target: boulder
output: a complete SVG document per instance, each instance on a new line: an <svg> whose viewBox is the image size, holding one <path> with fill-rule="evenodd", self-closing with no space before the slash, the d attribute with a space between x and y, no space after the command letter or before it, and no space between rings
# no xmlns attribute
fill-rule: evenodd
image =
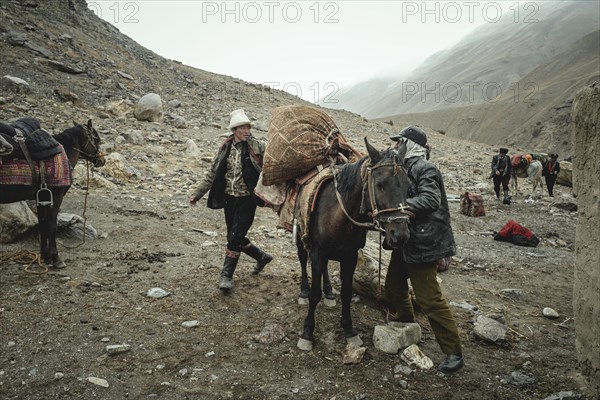
<svg viewBox="0 0 600 400"><path fill-rule="evenodd" d="M562 185L570 187L574 186L573 185L573 163L566 161L560 161L560 171L557 176L556 183Z"/></svg>
<svg viewBox="0 0 600 400"><path fill-rule="evenodd" d="M20 78L6 75L0 79L0 86L6 90L11 91L16 93L25 92L25 93L30 91L30 87L28 83L24 80Z"/></svg>
<svg viewBox="0 0 600 400"><path fill-rule="evenodd" d="M17 203L0 204L0 243L8 243L13 242L38 223L37 217L28 206L26 202L15 202Z"/></svg>
<svg viewBox="0 0 600 400"><path fill-rule="evenodd" d="M162 120L163 112L162 102L160 96L154 93L149 93L139 99L138 103L135 107L134 114L137 120L142 121L156 122Z"/></svg>

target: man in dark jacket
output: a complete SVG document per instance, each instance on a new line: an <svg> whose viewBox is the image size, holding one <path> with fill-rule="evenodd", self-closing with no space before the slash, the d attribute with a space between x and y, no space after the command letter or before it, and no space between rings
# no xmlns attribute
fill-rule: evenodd
<svg viewBox="0 0 600 400"><path fill-rule="evenodd" d="M509 149L500 147L498 155L493 156L491 167L492 169L491 178L493 178L494 188L498 200L500 196L500 183L502 186L504 195L503 204L510 205L509 184L512 172L512 165L510 156L507 155Z"/></svg>
<svg viewBox="0 0 600 400"><path fill-rule="evenodd" d="M437 368L444 373L456 372L464 365L463 356L457 326L436 278L438 260L455 255L455 244L450 221L450 215L443 180L440 172L435 165L425 160L427 137L424 131L418 127L410 126L390 138L396 141L405 140L407 145L405 162L412 184L406 204L415 215L410 224L410 240L400 249L393 250L385 282L385 290L388 301L396 308L400 322L415 322L414 311L409 295L407 278L410 278L416 300L427 316L438 343L446 358Z"/></svg>
<svg viewBox="0 0 600 400"><path fill-rule="evenodd" d="M265 204L254 192L262 167L262 163L265 147L263 143L252 136L250 132L251 126L250 121L243 110L239 109L232 112L229 128L232 133L221 146L213 160L211 168L190 198L190 205L194 206L199 199L209 192L207 206L212 209L224 208L225 218L227 229L227 246L224 264L220 276L220 283L219 287L224 293L228 293L232 287L232 278L242 251L257 261L253 273L256 274L262 271L267 264L272 261L273 257L252 244L246 235L253 222L257 205Z"/></svg>
<svg viewBox="0 0 600 400"><path fill-rule="evenodd" d="M560 163L557 159L559 154L551 153L549 155L550 159L546 163L543 168L542 174L545 178L547 189L550 197L553 197L553 189L557 176L560 171Z"/></svg>

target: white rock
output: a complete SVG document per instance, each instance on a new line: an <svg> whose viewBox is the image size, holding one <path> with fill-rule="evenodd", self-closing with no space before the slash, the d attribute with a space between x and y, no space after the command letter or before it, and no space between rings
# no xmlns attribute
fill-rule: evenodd
<svg viewBox="0 0 600 400"><path fill-rule="evenodd" d="M553 309L548 307L546 307L542 310L542 314L546 317L550 319L555 319L559 317L559 313Z"/></svg>
<svg viewBox="0 0 600 400"><path fill-rule="evenodd" d="M96 385L108 388L109 387L109 383L104 379L95 377L89 377L85 379L87 380L87 381Z"/></svg>
<svg viewBox="0 0 600 400"><path fill-rule="evenodd" d="M409 365L423 370L428 370L432 368L433 364L432 360L423 353L416 344L412 344L403 351L401 355L401 359Z"/></svg>
<svg viewBox="0 0 600 400"><path fill-rule="evenodd" d="M182 327L189 328L195 327L200 325L199 321L195 320L192 320L188 321L184 321L182 324L181 323Z"/></svg>
<svg viewBox="0 0 600 400"><path fill-rule="evenodd" d="M149 289L147 293L147 296L153 298L162 298L170 295L170 293L161 288L155 287L150 289Z"/></svg>
<svg viewBox="0 0 600 400"><path fill-rule="evenodd" d="M127 344L124 344L120 345L107 345L106 348L107 353L112 355L119 354L129 351L131 348L131 346Z"/></svg>

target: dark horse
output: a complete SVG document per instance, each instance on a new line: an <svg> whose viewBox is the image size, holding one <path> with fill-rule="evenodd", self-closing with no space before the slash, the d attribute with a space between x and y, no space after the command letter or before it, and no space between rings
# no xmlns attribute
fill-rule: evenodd
<svg viewBox="0 0 600 400"><path fill-rule="evenodd" d="M91 119L86 125L76 125L53 137L63 146L72 170L80 158L90 161L97 167L103 166L105 162L103 155L99 150L100 142L100 137L92 125ZM62 201L70 186L63 187L49 187L53 198L53 205L38 205L37 209L40 238L40 256L45 264L58 268L65 268L65 263L59 258L56 242L57 217ZM26 200L36 200L36 193L38 188L24 185L1 185L0 196L0 203L4 204Z"/></svg>
<svg viewBox="0 0 600 400"><path fill-rule="evenodd" d="M369 156L355 162L334 167L334 179L326 182L318 194L311 218L307 252L300 240L297 240L299 260L305 277L308 257L311 261L312 282L310 290L308 315L305 320L303 333L298 342L298 347L303 350L311 350L314 342L315 310L321 299L321 282L326 279L328 259L339 261L342 283L341 292L342 310L341 325L348 342L360 345L362 341L353 327L350 309L352 294L352 282L358 256L358 250L365 246L367 230L375 229L385 233L385 245L390 248L399 248L409 237L409 212L404 205L407 198L410 184L403 162L407 147L403 143L398 151L390 149L381 152L372 147L365 138L366 145Z"/></svg>

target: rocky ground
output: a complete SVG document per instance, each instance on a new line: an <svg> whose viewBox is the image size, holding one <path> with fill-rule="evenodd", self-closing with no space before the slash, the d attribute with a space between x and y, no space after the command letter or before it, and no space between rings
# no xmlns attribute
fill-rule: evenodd
<svg viewBox="0 0 600 400"><path fill-rule="evenodd" d="M12 120L27 115L37 116L48 131L57 132L91 117L100 134L110 162L87 182L81 165L61 211L87 217L87 225L95 228L98 238L82 241L61 232L59 250L68 267L39 275L24 271L22 264L0 264L0 398L5 399L200 399L487 399L578 398L583 391L577 369L572 305L576 213L559 208L572 189L559 185L555 200L536 193L530 198L531 186L524 182L509 207L495 201L487 175L494 148L428 131L434 149L432 159L442 170L448 191L458 251L449 271L440 274L443 290L458 323L467 365L453 376L406 367L400 355L383 353L373 345L373 328L388 321L375 300L356 296L352 309L355 326L364 340L365 356L356 364L343 364L346 345L339 323L341 307L318 307L315 350L303 353L296 346L307 308L297 304L299 267L289 234L276 229L276 216L270 209L259 209L249 237L276 257L260 276L251 275L252 260L243 256L236 272L232 294L224 297L216 287L225 249L223 212L187 206L187 197L209 164L233 109L243 108L254 121L254 133L265 138L270 112L276 106L301 102L298 98L253 84L196 70L153 54L83 10L85 1L45 2L2 2L0 71L27 83L3 79L0 94L0 120ZM331 116L354 146L362 150L364 135L379 149L389 146L388 136L403 126L369 122L345 111L331 111ZM494 241L490 235L512 218L534 231L542 241L536 249ZM134 103L149 91L161 95L165 115L157 122L138 122L132 115ZM484 194L487 215L476 219L459 214L458 196L467 189ZM474 321L482 315L500 321L505 338L493 344L476 336ZM424 315L418 317L423 333L419 348L437 364L443 359ZM1 243L1 252L38 249L37 234L34 229L14 243ZM550 319L541 315L545 306L556 310L558 318ZM332 264L334 286L339 290L338 267ZM155 287L169 293L164 297L150 297ZM376 249L377 237L369 234L369 248Z"/></svg>
<svg viewBox="0 0 600 400"><path fill-rule="evenodd" d="M580 394L571 304L576 212L561 210L539 192L530 197L531 184L521 182L522 193L516 194L510 207L496 201L486 178L493 149L430 132L434 161L443 172L451 200L467 189L484 193L487 215L478 219L460 215L458 201L451 202L452 221L459 251L448 272L440 274L445 295L458 322L467 364L458 374L444 375L432 370L401 371L401 357L376 350L372 340L374 326L386 324L386 317L371 298L357 298L351 310L367 351L359 364L345 365L342 361L346 345L339 323L340 307L317 309L317 344L311 353L295 348L307 309L297 304L299 268L289 234L276 229L276 213L260 208L249 237L275 255L275 260L258 277L251 274L252 260L243 256L235 276L233 294L224 297L216 287L224 251L223 213L203 207L188 208L187 197L204 170L224 131L227 114L198 128L177 129L165 123L139 122L132 118L95 120L111 159L122 153L125 167L95 170L85 211L90 225L98 232L98 238L84 242L62 235L59 249L69 267L42 275L29 274L13 262L0 266L1 319L0 392L5 399L92 398L290 398L313 399L485 398L514 399L545 398L564 390ZM388 145L387 136L394 127L369 123L349 113L335 112L332 117L358 149L365 134L379 149ZM494 241L490 235L511 218L532 229L542 241L536 249ZM479 315L490 316L506 324L506 339L493 344L474 336L474 321ZM85 180L78 178L61 211L80 215L84 213ZM443 359L424 315L418 318L424 333L419 348L437 364ZM14 244L2 244L2 250L37 249L37 235L32 232ZM147 296L151 288L161 288L170 295L159 299ZM544 307L556 309L560 317L550 320L541 314ZM126 345L126 352L111 354L111 345ZM197 143L199 155L187 154L194 151L187 139ZM268 120L261 114L255 126L266 126ZM570 188L558 186L558 196L570 193ZM335 287L339 290L337 266L333 265ZM378 238L370 234L371 247Z"/></svg>

